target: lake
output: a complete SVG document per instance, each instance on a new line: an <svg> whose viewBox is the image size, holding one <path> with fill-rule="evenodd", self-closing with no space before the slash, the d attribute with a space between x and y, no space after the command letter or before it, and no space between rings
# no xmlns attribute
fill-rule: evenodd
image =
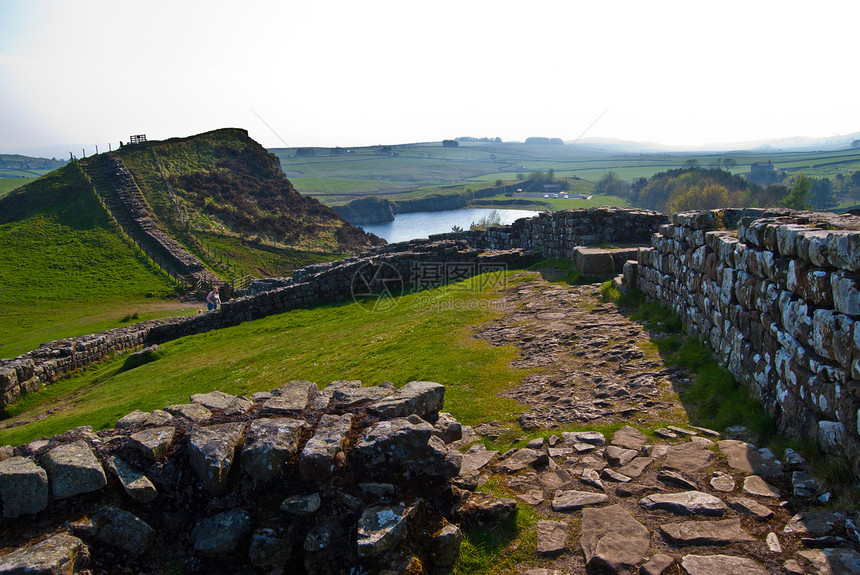
<svg viewBox="0 0 860 575"><path fill-rule="evenodd" d="M502 224L509 224L520 218L531 218L540 212L529 210L478 208L468 208L464 209L428 212L419 212L398 214L393 222L382 224L361 226L364 230L385 239L390 243L395 243L420 238L426 238L430 235L451 232L454 226L458 226L465 230L469 229L471 223L476 222L495 211L499 214Z"/></svg>

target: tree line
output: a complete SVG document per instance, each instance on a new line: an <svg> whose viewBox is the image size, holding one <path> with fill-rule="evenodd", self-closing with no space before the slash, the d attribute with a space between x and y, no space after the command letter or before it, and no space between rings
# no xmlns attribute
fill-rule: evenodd
<svg viewBox="0 0 860 575"><path fill-rule="evenodd" d="M814 178L801 173L784 176L779 183L765 186L749 183L742 175L734 175L720 167L703 168L696 165L689 166L658 173L649 178L639 178L631 182L621 179L613 172L608 172L595 184L594 193L601 195L613 195L627 199L634 206L666 213L681 211L712 209L727 207L786 207L796 209L830 210L840 205L860 203L860 170L832 177Z"/></svg>

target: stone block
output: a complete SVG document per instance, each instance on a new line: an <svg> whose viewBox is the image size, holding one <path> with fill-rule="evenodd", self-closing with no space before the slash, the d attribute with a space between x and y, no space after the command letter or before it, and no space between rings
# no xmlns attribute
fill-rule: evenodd
<svg viewBox="0 0 860 575"><path fill-rule="evenodd" d="M855 272L860 271L860 231L855 231L842 230L832 232L827 239L827 247L828 263L832 266L844 270Z"/></svg>
<svg viewBox="0 0 860 575"><path fill-rule="evenodd" d="M52 491L54 498L61 499L80 494L99 490L107 484L106 476L101 464L85 441L80 441L58 446L46 453L42 458L42 463L47 470L50 478Z"/></svg>
<svg viewBox="0 0 860 575"><path fill-rule="evenodd" d="M842 271L832 273L830 277L831 282L834 306L837 311L856 318L860 318L860 275Z"/></svg>
<svg viewBox="0 0 860 575"><path fill-rule="evenodd" d="M14 518L27 514L35 514L47 508L49 498L48 479L46 471L25 457L11 457L0 462L0 497L3 503L3 515L7 518Z"/></svg>

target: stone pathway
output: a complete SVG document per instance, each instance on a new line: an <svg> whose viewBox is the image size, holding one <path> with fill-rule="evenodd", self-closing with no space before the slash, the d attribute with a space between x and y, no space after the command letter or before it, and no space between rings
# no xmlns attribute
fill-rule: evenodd
<svg viewBox="0 0 860 575"><path fill-rule="evenodd" d="M518 285L502 294L499 303L504 315L498 321L480 327L474 335L495 345L516 345L522 353L512 367L535 371L518 387L507 392L505 396L532 407L520 416L519 423L523 429L547 428L560 424L599 422L603 425L619 421L641 424L674 417L670 412L678 407L671 397L673 381L685 377L678 369L665 367L647 354L648 333L645 328L622 315L614 304L600 304L598 285L564 286L550 284L541 278Z"/></svg>
<svg viewBox="0 0 860 575"><path fill-rule="evenodd" d="M463 475L483 481L492 476L504 482L519 505L532 507L540 516L537 546L539 559L535 564L517 566L522 575L557 575L592 572L659 574L860 573L859 514L828 511L817 498L823 495L815 479L805 472L805 462L792 451L779 458L768 450L701 428L666 424L651 442L633 426L675 422L683 411L670 386L689 376L679 369L668 369L647 354L648 332L622 315L614 304L600 304L598 286L560 286L538 279L523 283L502 295L503 317L478 329L475 336L495 344L515 344L521 353L514 366L539 371L506 395L531 407L518 419L523 429L551 429L570 424L629 423L609 438L595 432L560 432L506 453L489 451L477 443L465 453ZM477 433L496 439L506 430L491 422L474 428Z"/></svg>

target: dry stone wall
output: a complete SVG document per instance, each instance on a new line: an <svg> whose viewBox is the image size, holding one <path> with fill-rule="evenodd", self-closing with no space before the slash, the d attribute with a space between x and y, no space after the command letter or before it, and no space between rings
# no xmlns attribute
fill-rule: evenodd
<svg viewBox="0 0 860 575"><path fill-rule="evenodd" d="M847 454L860 478L860 255L860 217L802 212L728 209L704 212L678 213L652 237L650 249L639 250L638 261L624 265L627 284L639 287L647 296L672 308L681 318L689 334L702 338L717 359L756 395L785 432L793 436L815 438L824 452ZM726 225L736 224L736 230L724 229Z"/></svg>
<svg viewBox="0 0 860 575"><path fill-rule="evenodd" d="M561 211L518 220L513 225L460 233L433 236L428 240L416 240L388 245L355 257L336 262L309 266L295 271L292 278L271 278L255 282L238 298L224 303L221 309L196 316L154 320L95 334L51 342L11 360L0 361L0 407L10 404L23 394L36 391L66 374L94 362L100 361L121 351L233 325L290 310L351 297L357 273L370 281L366 288L381 289L399 279L406 283L412 281L416 268L429 263L460 263L466 274L483 272L495 265L522 266L542 257L572 258L577 246L593 243L637 243L644 245L659 225L667 221L666 217L656 212L615 208L591 208L579 210Z"/></svg>
<svg viewBox="0 0 860 575"><path fill-rule="evenodd" d="M462 534L456 523L468 523L474 513L483 513L483 506L465 505L472 493L456 486L463 457L457 449L463 427L449 415L442 412L445 387L433 382L413 381L396 390L392 384L364 388L359 381L336 381L320 391L315 383L292 380L271 391L243 398L215 391L190 397L192 402L146 413L135 410L117 422L116 428L95 433L88 426L0 452L0 573L140 573L180 571L186 573L448 573L458 557Z"/></svg>

